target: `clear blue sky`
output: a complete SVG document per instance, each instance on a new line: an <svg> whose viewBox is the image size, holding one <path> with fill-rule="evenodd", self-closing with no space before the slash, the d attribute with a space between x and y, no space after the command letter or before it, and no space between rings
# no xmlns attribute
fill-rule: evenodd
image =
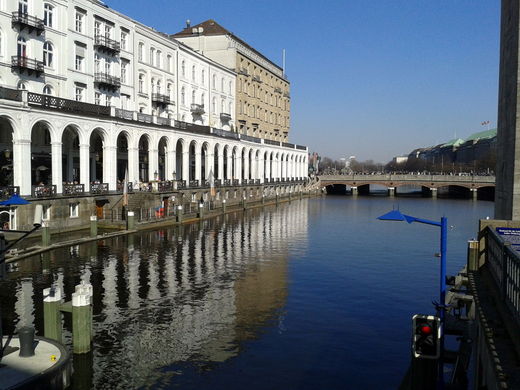
<svg viewBox="0 0 520 390"><path fill-rule="evenodd" d="M480 123L488 119L495 128L497 115L500 1L496 0L278 0L239 1L235 0L207 1L150 0L145 3L135 0L104 0L107 5L147 25L167 33L180 32L188 18L194 25L211 17L281 66L283 48L287 53L287 72L291 85L292 112L290 142L308 145L312 151L335 158L354 155L360 160L373 159L382 163L418 147L434 145L456 137L464 138L477 131L486 130Z"/></svg>

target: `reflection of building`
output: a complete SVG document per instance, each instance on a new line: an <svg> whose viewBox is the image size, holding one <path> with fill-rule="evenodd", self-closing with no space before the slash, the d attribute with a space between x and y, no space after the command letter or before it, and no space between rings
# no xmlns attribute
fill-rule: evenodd
<svg viewBox="0 0 520 390"><path fill-rule="evenodd" d="M16 321L32 321L30 313L41 313L40 291L54 279L67 297L79 279L92 283L94 287L94 388L111 387L137 388L145 386L147 378L157 374L159 369L195 359L208 362L222 362L240 353L242 342L259 337L261 329L283 321L281 314L288 295L288 261L299 255L293 251L304 251L307 237L307 201L283 205L274 211L250 210L248 217L228 215L220 220L208 220L205 230L199 230L197 225L188 225L176 230L145 232L128 237L121 237L51 252L41 260L20 262L19 271L10 274L16 285L16 301L3 308L6 314L16 313ZM40 275L47 275L43 285ZM295 242L299 244L292 249L290 245Z"/></svg>
<svg viewBox="0 0 520 390"><path fill-rule="evenodd" d="M216 22L211 19L193 26L188 23L185 29L172 36L190 47L230 69L234 70L237 74L236 97L236 113L238 133L274 140L287 142L288 138L290 122L290 101L289 84L283 69L268 59L255 49ZM212 87L221 91L226 91L236 87L213 78ZM223 108L225 103L222 99Z"/></svg>

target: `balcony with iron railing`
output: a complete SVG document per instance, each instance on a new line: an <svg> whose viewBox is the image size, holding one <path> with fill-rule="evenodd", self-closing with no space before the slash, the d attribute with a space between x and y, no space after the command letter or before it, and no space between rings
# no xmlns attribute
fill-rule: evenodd
<svg viewBox="0 0 520 390"><path fill-rule="evenodd" d="M171 104L170 96L158 93L153 93L152 96L152 102L157 104L166 106L167 105Z"/></svg>
<svg viewBox="0 0 520 390"><path fill-rule="evenodd" d="M80 102L73 100L64 99L52 96L39 94L28 92L28 104L31 106L39 106L43 108L60 110L83 115L106 116L110 116L110 107Z"/></svg>
<svg viewBox="0 0 520 390"><path fill-rule="evenodd" d="M191 103L191 110L192 114L197 115L202 115L205 113L204 109L204 105L202 104L197 104L193 103L192 105Z"/></svg>
<svg viewBox="0 0 520 390"><path fill-rule="evenodd" d="M3 200L4 200L16 194L19 195L19 186L7 186L3 187L0 187L0 199Z"/></svg>
<svg viewBox="0 0 520 390"><path fill-rule="evenodd" d="M117 191L121 193L125 192L124 191L124 182L118 182L117 185ZM127 193L133 193L133 184L132 182L128 182L127 185Z"/></svg>
<svg viewBox="0 0 520 390"><path fill-rule="evenodd" d="M120 47L120 43L116 41L102 35L95 35L94 44L94 46L99 48L99 49L107 51L113 54L115 54L119 53L121 49Z"/></svg>
<svg viewBox="0 0 520 390"><path fill-rule="evenodd" d="M189 183L189 188L198 188L199 186L199 180L190 180Z"/></svg>
<svg viewBox="0 0 520 390"><path fill-rule="evenodd" d="M30 34L32 31L36 31L37 35L41 35L45 30L45 26L43 20L25 13L19 12L13 12L12 15L12 23L11 21L13 27L18 27L20 31L27 28Z"/></svg>
<svg viewBox="0 0 520 390"><path fill-rule="evenodd" d="M94 82L100 85L110 89L116 90L120 88L121 84L121 80L119 77L113 76L109 74L100 72L96 72L94 76Z"/></svg>
<svg viewBox="0 0 520 390"><path fill-rule="evenodd" d="M229 122L232 118L230 114L226 113L220 113L220 118L222 122Z"/></svg>
<svg viewBox="0 0 520 390"><path fill-rule="evenodd" d="M40 61L23 56L12 56L11 67L14 71L22 72L26 71L30 75L33 73L35 73L37 77L44 73L44 62Z"/></svg>
<svg viewBox="0 0 520 390"><path fill-rule="evenodd" d="M36 186L33 186L32 191L32 197L37 198L49 198L56 197L57 192L56 191L56 185L40 185Z"/></svg>
<svg viewBox="0 0 520 390"><path fill-rule="evenodd" d="M90 186L90 193L93 194L105 194L109 192L109 187L108 183L91 183Z"/></svg>
<svg viewBox="0 0 520 390"><path fill-rule="evenodd" d="M84 184L63 184L62 193L64 195L73 195L71 196L78 195L85 195Z"/></svg>

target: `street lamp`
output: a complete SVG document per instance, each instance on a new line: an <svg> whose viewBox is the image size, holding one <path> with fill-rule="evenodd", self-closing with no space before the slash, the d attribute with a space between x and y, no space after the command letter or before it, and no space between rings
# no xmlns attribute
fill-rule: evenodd
<svg viewBox="0 0 520 390"><path fill-rule="evenodd" d="M409 223L416 222L436 226L441 228L440 245L440 302L434 303L439 313L440 321L440 349L441 353L439 361L438 374L438 378L441 388L443 388L443 363L444 341L444 335L445 313L446 305L445 301L446 293L446 261L447 239L447 217L442 217L440 222L419 218L403 214L398 210L394 210L391 211L377 218L377 219L385 221L405 221Z"/></svg>

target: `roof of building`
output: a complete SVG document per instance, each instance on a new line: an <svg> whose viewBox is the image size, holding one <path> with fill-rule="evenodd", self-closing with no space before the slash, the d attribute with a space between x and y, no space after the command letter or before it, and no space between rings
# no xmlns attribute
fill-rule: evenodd
<svg viewBox="0 0 520 390"><path fill-rule="evenodd" d="M496 137L497 133L497 129L489 129L491 130L487 130L475 133L471 135L467 138L466 137L465 142L470 141L474 141L482 139L487 139L491 138Z"/></svg>
<svg viewBox="0 0 520 390"><path fill-rule="evenodd" d="M283 69L275 63L237 36L222 26L212 19L209 19L205 21L193 26L189 25L181 31L170 36L174 38L178 38L202 35L209 36L213 36L224 35L229 36L242 44L246 47L251 50L258 55L278 68ZM202 32L199 32L199 27L202 27Z"/></svg>
<svg viewBox="0 0 520 390"><path fill-rule="evenodd" d="M460 138L455 138L441 145L441 147L455 147L460 145L465 142L464 141L464 140Z"/></svg>

